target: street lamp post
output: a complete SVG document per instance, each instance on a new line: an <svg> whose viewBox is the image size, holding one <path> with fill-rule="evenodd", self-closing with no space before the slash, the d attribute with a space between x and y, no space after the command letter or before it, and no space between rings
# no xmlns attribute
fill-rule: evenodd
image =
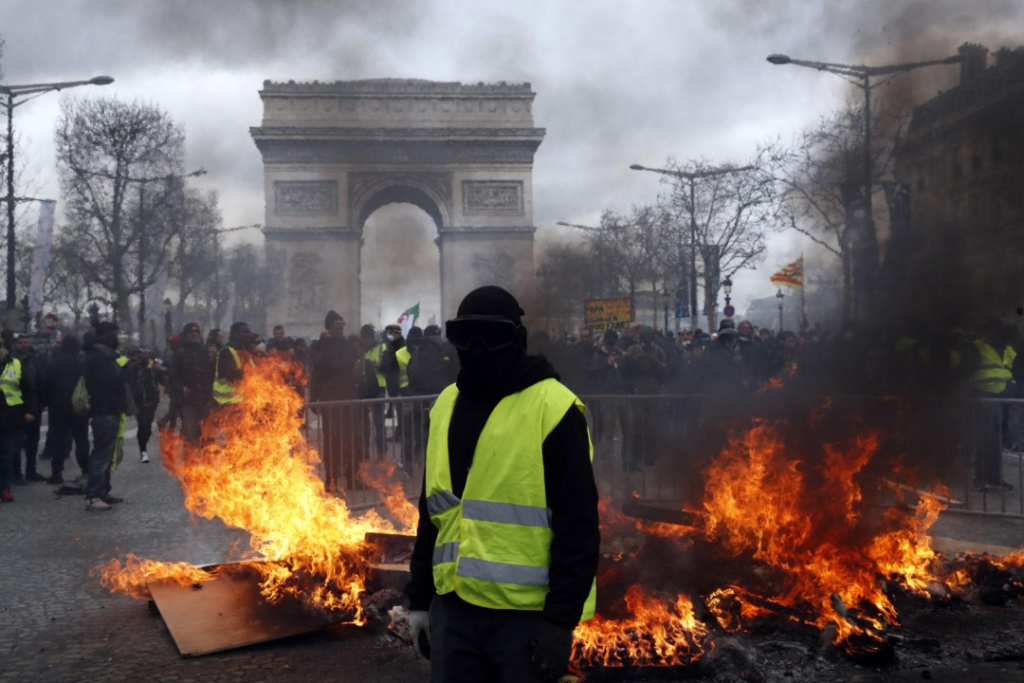
<svg viewBox="0 0 1024 683"><path fill-rule="evenodd" d="M727 307L731 305L731 292L733 283L730 277L726 276L722 282L722 286L724 294L725 300L725 306Z"/></svg>
<svg viewBox="0 0 1024 683"><path fill-rule="evenodd" d="M15 330L17 320L15 270L15 250L16 246L15 227L14 153L13 114L14 108L44 93L86 85L108 85L115 80L108 76L97 76L86 80L39 84L17 85L0 85L0 94L5 96L4 105L7 111L7 130L6 134L7 158L7 257L6 290L7 303L5 322L7 329ZM25 99L16 100L20 96Z"/></svg>
<svg viewBox="0 0 1024 683"><path fill-rule="evenodd" d="M864 117L863 188L865 207L864 232L857 250L861 255L861 285L866 287L867 283L863 278L878 269L879 247L873 216L872 186L873 163L871 155L872 132L871 125L871 90L886 81L872 83L871 78L879 76L890 76L927 66L960 63L963 57L957 55L936 60L880 66L852 65L795 59L783 54L770 54L766 60L773 65L786 65L790 64L814 69L838 75L857 86L863 91L865 102Z"/></svg>
<svg viewBox="0 0 1024 683"><path fill-rule="evenodd" d="M691 330L696 330L697 310L697 275L696 270L697 232L695 202L695 180L723 175L730 173L755 169L755 166L729 167L723 167L691 172L646 167L639 164L631 164L629 169L639 171L648 171L680 178L688 181L689 187L690 202L689 206L691 247L690 260L689 286Z"/></svg>

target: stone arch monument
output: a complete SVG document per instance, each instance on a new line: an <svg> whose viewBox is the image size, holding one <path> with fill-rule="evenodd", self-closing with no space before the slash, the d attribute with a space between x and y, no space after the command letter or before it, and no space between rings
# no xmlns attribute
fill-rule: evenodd
<svg viewBox="0 0 1024 683"><path fill-rule="evenodd" d="M262 125L249 130L263 158L266 208L264 233L269 253L281 270L282 296L268 309L268 322L284 324L289 333L315 337L323 328L323 316L332 308L349 322L348 332L355 333L360 322L360 255L365 221L377 209L392 203L412 203L426 212L436 224L440 264L442 320L453 316L461 296L477 285L492 283L509 287L522 299L531 296L534 279L533 253L532 172L534 155L546 132L533 126L532 103L534 96L530 84L464 84L415 80L378 79L329 83L265 83L260 93L264 108Z"/></svg>

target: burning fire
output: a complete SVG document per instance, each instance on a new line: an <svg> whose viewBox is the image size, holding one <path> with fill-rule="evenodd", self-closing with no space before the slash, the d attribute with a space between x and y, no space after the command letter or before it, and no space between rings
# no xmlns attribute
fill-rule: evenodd
<svg viewBox="0 0 1024 683"><path fill-rule="evenodd" d="M608 667L645 665L650 666L675 666L688 664L707 652L709 646L706 626L696 619L692 601L682 594L672 598L656 595L635 584L627 590L624 600L629 616L619 619L597 616L581 624L575 632L574 659L591 665Z"/></svg>
<svg viewBox="0 0 1024 683"><path fill-rule="evenodd" d="M764 610L803 614L820 629L833 624L840 643L855 635L872 635L900 622L897 611L881 584L881 579L893 579L910 591L924 591L929 581L936 580L929 567L936 556L925 533L945 506L934 496L925 496L915 513L901 507L889 508L880 519L872 518L857 480L879 448L880 433L864 428L846 443L823 442L820 454L808 453L807 462L791 457L791 449L802 440L793 438L796 427L784 422L772 424L759 420L748 431L731 437L729 445L706 472L703 530L708 539L719 541L733 556L745 556L774 570L773 586L766 586L757 605L748 591L732 589L731 597L744 604L738 615L718 613L723 624L761 615ZM772 610L768 602L789 609Z"/></svg>
<svg viewBox="0 0 1024 683"><path fill-rule="evenodd" d="M935 555L926 532L944 508L949 492L922 495L915 508L900 504L883 510L865 499L863 484L872 480L882 433L841 417L826 400L802 424L756 420L748 428L732 433L725 448L704 471L704 495L700 508L675 515L687 525L629 518L607 498L599 506L605 541L624 543L606 554L599 585L600 615L578 626L572 659L583 667L681 666L693 663L714 648L712 624L725 631L747 630L759 620L775 616L835 633L834 642L849 650L884 642L886 628L900 623L890 588L927 597L943 596L970 583L981 566L1001 571L1024 594L1024 551L983 564L973 558L945 564ZM320 458L300 434L302 399L293 387L301 382L301 368L271 356L248 368L238 388L243 401L218 410L205 422L200 446L186 444L173 432L161 433L161 451L167 470L181 482L187 508L198 517L219 519L250 534L249 546L240 559L251 560L261 576L261 593L273 603L287 596L317 608L342 611L352 624L365 622L360 601L372 560L366 533L414 530L419 516L388 462L362 463L359 480L379 492L389 511L389 520L372 511L355 518L343 500L327 493L318 472ZM145 560L130 554L96 568L105 588L147 599L147 581L171 579L187 586L216 578L216 572L186 564ZM707 560L748 568L735 577L722 570L711 579L719 584L687 592L670 586L675 578L688 579L688 569L667 563L672 574L648 587L628 567L648 569L653 564L641 553L653 543L664 553L682 554L702 547L716 550ZM846 424L846 435L837 438L836 419ZM893 488L901 495L914 488L899 484ZM621 602L608 601L608 595L623 595Z"/></svg>
<svg viewBox="0 0 1024 683"><path fill-rule="evenodd" d="M360 600L371 563L366 532L395 532L397 527L373 511L354 518L343 499L328 494L318 474L319 457L300 433L303 399L293 388L302 382L301 367L276 357L255 359L237 388L243 400L216 410L204 423L199 447L184 442L175 432L161 432L161 456L167 470L182 483L187 509L201 518L217 518L250 534L250 546L241 559L260 561L253 564L261 576L261 593L273 603L289 595L312 607L346 612L354 623L364 622ZM171 578L187 585L211 577L209 573L186 563L163 563L127 556L123 563L116 559L98 569L104 586L138 597L148 597L146 581ZM416 520L406 509L398 517L403 528Z"/></svg>

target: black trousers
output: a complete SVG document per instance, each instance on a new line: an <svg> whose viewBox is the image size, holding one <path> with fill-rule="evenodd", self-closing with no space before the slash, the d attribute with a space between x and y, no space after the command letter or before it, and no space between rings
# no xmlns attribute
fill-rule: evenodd
<svg viewBox="0 0 1024 683"><path fill-rule="evenodd" d="M154 404L149 406L143 405L138 405L137 426L137 440L140 451L146 451L148 443L152 433L152 427L158 405Z"/></svg>
<svg viewBox="0 0 1024 683"><path fill-rule="evenodd" d="M431 636L431 683L539 683L543 680L533 671L528 643L543 618L541 611L496 610L479 607L466 603L452 593L434 598L430 610Z"/></svg>
<svg viewBox="0 0 1024 683"><path fill-rule="evenodd" d="M48 420L48 431L44 451L51 463L51 476L62 476L64 465L74 441L75 460L83 475L87 475L90 449L88 422L88 416L77 416L69 412L57 412L50 410Z"/></svg>

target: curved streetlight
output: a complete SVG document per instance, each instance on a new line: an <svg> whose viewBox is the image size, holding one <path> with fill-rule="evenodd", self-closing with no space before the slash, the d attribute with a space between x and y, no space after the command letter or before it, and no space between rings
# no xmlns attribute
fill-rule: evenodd
<svg viewBox="0 0 1024 683"><path fill-rule="evenodd" d="M17 323L15 268L15 208L16 200L14 190L14 153L13 114L14 108L46 92L55 91L86 85L109 85L115 81L111 76L97 76L87 80L37 84L15 85L0 85L0 95L6 96L3 104L7 111L7 131L6 135L7 157L7 259L6 288L7 304L5 324L8 329L14 329ZM17 100L18 96L24 99Z"/></svg>
<svg viewBox="0 0 1024 683"><path fill-rule="evenodd" d="M690 315L691 329L696 330L697 308L697 285L696 262L697 241L696 236L697 231L695 205L695 180L749 170L753 170L755 166L749 165L737 167L725 166L690 172L677 170L645 167L639 164L630 164L629 169L637 171L646 171L680 178L688 181L690 198L690 230L691 244L689 282Z"/></svg>
<svg viewBox="0 0 1024 683"><path fill-rule="evenodd" d="M788 55L775 53L768 56L767 61L774 65L792 65L804 67L839 75L862 90L865 98L863 163L864 167L863 189L865 205L864 237L860 246L866 271L862 276L875 271L878 265L878 242L873 218L871 138L871 90L882 83L871 83L873 77L883 76L887 77L928 66L956 64L963 60L962 54L935 60L879 66L855 65L812 61L792 58Z"/></svg>

